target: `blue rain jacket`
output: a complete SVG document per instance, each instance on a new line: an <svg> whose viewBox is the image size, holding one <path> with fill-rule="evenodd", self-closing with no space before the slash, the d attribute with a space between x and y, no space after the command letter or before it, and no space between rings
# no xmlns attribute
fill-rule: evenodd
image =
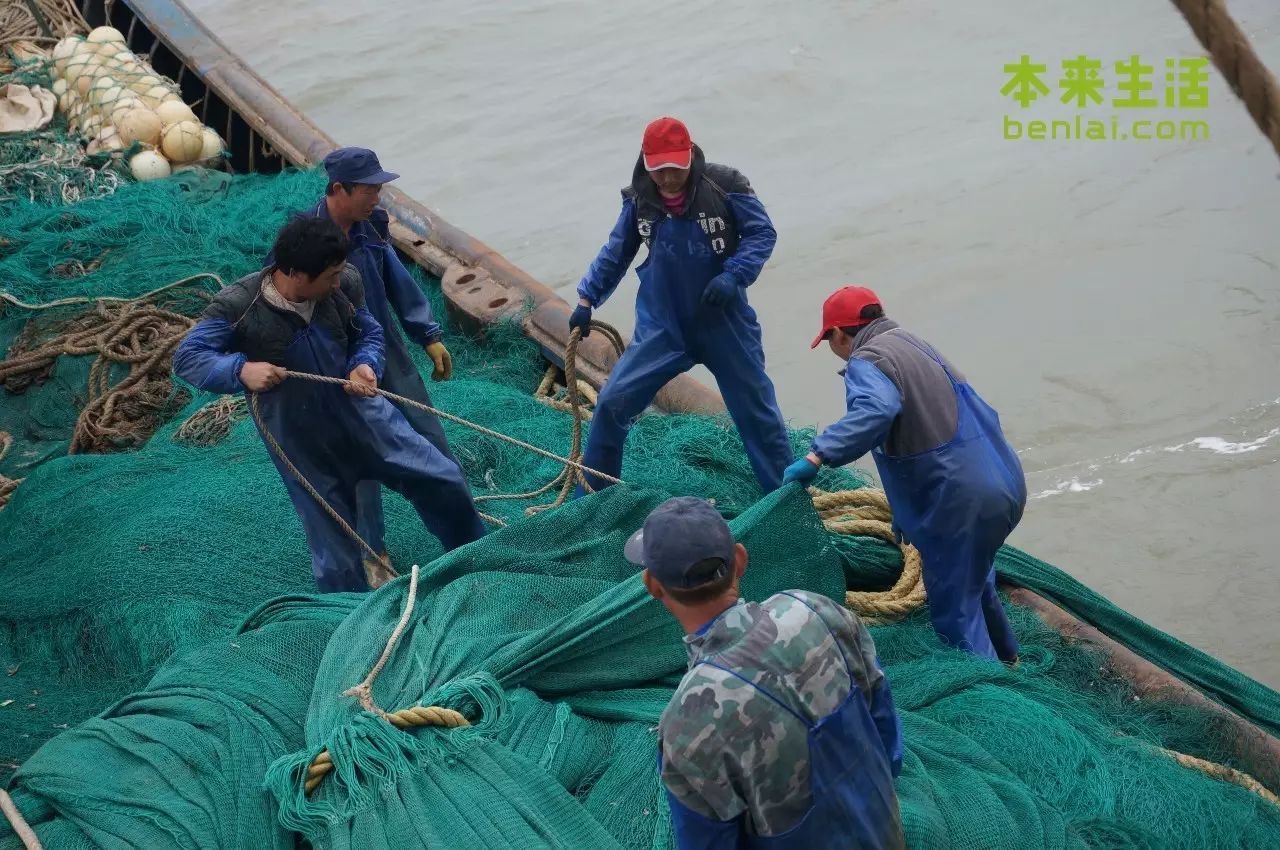
<svg viewBox="0 0 1280 850"><path fill-rule="evenodd" d="M291 461L347 523L355 527L357 486L362 481L381 482L403 494L447 550L483 536L484 530L459 467L413 429L402 414L384 397L365 398L349 396L340 386L287 378L281 385L258 395L263 423ZM182 341L173 358L174 372L199 388L222 393L245 392L238 374L247 361L265 361L296 371L345 378L359 365L368 364L380 378L383 374L383 334L380 326L365 306L358 273L349 266L339 291L317 302L310 324L294 313L271 306L260 294L267 271L251 274L220 292L203 317ZM273 452L272 456L305 529L317 586L323 591L367 590L362 550L321 507Z"/></svg>
<svg viewBox="0 0 1280 850"><path fill-rule="evenodd" d="M583 461L587 466L619 477L624 443L632 423L668 381L700 363L714 374L729 412L743 439L754 473L766 493L778 487L792 452L773 386L766 373L760 326L746 295L773 251L777 236L765 209L743 174L723 165L706 163L701 150L696 148L683 211L673 216L665 209L640 159L636 165L631 186L623 190L622 210L609 237L578 286L578 295L598 307L612 295L643 243L649 254L636 270L639 282L633 340L613 370L597 402ZM727 304L720 307L701 304L709 281L721 274L729 275L738 288ZM589 477L593 489L606 483Z"/></svg>
<svg viewBox="0 0 1280 850"><path fill-rule="evenodd" d="M875 365L854 355L845 372L847 414L813 440L813 450L829 465L844 465L872 451L899 532L921 552L923 575L934 629L947 643L990 659L1014 660L1019 646L996 592L994 564L996 553L1020 520L1026 503L1025 477L1017 455L1004 437L997 414L967 382L959 381L939 358L912 341L912 346L946 372L957 401L957 424L953 438L933 449L906 456L889 456L882 447L905 402L894 382Z"/></svg>
<svg viewBox="0 0 1280 850"><path fill-rule="evenodd" d="M401 261L389 239L389 215L378 207L369 220L354 223L347 233L352 245L348 261L359 270L369 311L383 329L385 366L380 385L386 390L429 406L434 406L424 380L412 358L401 328L416 345L423 346L441 340L444 332L435 320L429 300ZM384 519L380 485L370 480L360 485L358 495L358 531L377 551L384 551ZM439 419L434 414L405 405L401 411L414 429L428 439L447 458L457 463ZM326 202L322 199L307 212L310 216L331 219ZM273 264L273 256L267 255L266 266Z"/></svg>

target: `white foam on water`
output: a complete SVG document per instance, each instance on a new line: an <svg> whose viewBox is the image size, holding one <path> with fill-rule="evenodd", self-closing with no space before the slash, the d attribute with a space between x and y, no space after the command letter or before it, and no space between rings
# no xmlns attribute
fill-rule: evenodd
<svg viewBox="0 0 1280 850"><path fill-rule="evenodd" d="M1167 452L1179 452L1190 447L1224 455L1232 455L1250 453L1262 448L1271 440L1280 436L1280 426L1253 440L1241 442L1233 442L1218 436L1198 437L1188 442L1163 448Z"/></svg>
<svg viewBox="0 0 1280 850"><path fill-rule="evenodd" d="M1041 499L1065 493L1077 493L1089 491L1103 484L1104 480L1100 478L1095 480L1081 481L1079 477L1074 477L1068 480L1061 481L1054 487L1032 495L1030 499Z"/></svg>

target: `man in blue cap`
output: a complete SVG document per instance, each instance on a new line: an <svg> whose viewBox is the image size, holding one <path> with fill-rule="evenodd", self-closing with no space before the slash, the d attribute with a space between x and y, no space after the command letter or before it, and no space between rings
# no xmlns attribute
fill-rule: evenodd
<svg viewBox="0 0 1280 850"><path fill-rule="evenodd" d="M452 373L452 359L443 341L443 331L435 319L428 299L400 260L389 238L389 215L379 205L381 186L398 178L398 174L384 170L373 150L348 146L334 150L322 160L328 176L326 194L308 214L333 221L347 234L352 246L349 261L360 271L368 309L383 329L385 345L385 372L380 386L386 390L432 407L432 401L392 313L413 342L423 347L435 366L431 377L436 381L448 380ZM381 488L376 480L361 483L357 492L357 530L377 551L385 553ZM446 436L438 418L426 411L406 406L401 410L415 431L428 439L447 459L461 466L450 450ZM371 575L381 575L382 565L365 563Z"/></svg>
<svg viewBox="0 0 1280 850"><path fill-rule="evenodd" d="M739 583L747 565L747 552L712 505L697 497L676 497L657 507L626 545L625 557L642 568L645 587L679 621L685 632L690 667L660 719L660 771L669 802L678 850L766 846L782 848L905 848L894 783L902 758L901 727L888 681L880 668L871 636L855 614L822 595L796 590L775 594L760 604L739 599Z"/></svg>

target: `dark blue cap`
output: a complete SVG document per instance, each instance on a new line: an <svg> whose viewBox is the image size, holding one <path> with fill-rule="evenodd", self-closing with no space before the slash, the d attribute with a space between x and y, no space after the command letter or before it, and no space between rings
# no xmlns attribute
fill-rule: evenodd
<svg viewBox="0 0 1280 850"><path fill-rule="evenodd" d="M628 540L624 552L629 561L645 568L664 586L685 589L701 586L721 579L733 569L735 561L735 542L727 523L711 503L697 497L675 497L661 504L647 518L643 527ZM692 570L694 566L712 558L721 562L717 567Z"/></svg>
<svg viewBox="0 0 1280 850"><path fill-rule="evenodd" d="M331 182L367 184L383 184L397 179L400 175L383 170L375 153L369 149L353 147L335 149L324 158L323 163Z"/></svg>

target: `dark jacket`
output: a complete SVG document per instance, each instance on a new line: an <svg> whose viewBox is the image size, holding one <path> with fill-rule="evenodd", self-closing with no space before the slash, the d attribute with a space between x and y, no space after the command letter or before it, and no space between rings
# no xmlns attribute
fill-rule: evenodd
<svg viewBox="0 0 1280 850"><path fill-rule="evenodd" d="M381 380L384 365L382 330L365 306L363 288L358 271L348 263L340 277L340 288L316 303L310 324L297 314L273 306L261 295L268 268L244 277L220 291L197 324L175 352L173 363L176 375L205 390L232 394L245 389L239 378L240 370L247 361L261 361L287 367L286 352L305 329L322 333L334 348L347 354L340 374L334 367L330 376L345 378L357 365L368 364Z"/></svg>

